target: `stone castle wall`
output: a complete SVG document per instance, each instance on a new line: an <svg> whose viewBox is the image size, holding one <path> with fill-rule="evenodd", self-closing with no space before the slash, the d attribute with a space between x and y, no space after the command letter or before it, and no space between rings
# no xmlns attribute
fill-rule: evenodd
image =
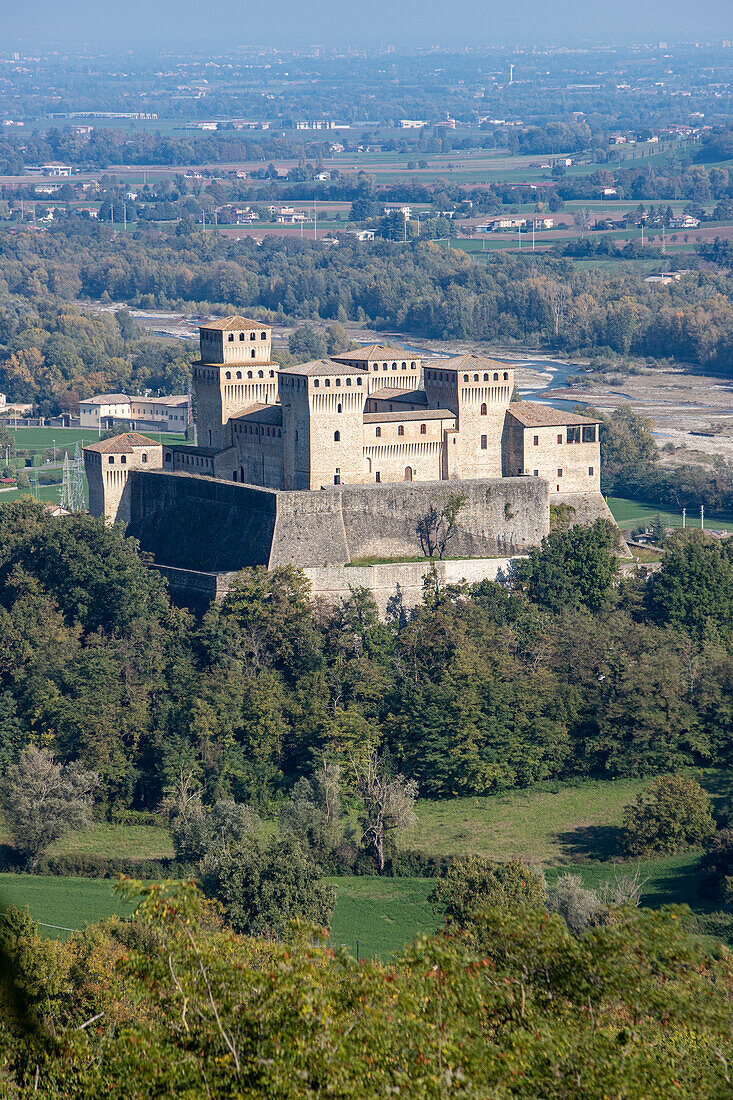
<svg viewBox="0 0 733 1100"><path fill-rule="evenodd" d="M246 566L263 565L272 568L288 564L304 567L343 565L359 557L398 557L421 553L416 524L431 505L441 508L452 493L462 492L467 500L460 516L460 526L447 551L451 556L490 557L517 555L538 544L550 528L547 483L535 478L334 487L321 491L276 491L170 471L133 472L130 487L131 522L128 530L159 563L185 569L220 572L234 571Z"/></svg>

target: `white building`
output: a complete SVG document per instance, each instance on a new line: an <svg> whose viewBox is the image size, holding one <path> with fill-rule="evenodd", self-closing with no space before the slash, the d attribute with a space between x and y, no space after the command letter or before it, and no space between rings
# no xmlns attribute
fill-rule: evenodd
<svg viewBox="0 0 733 1100"><path fill-rule="evenodd" d="M80 401L80 426L101 429L113 428L121 421L130 424L133 428L147 425L151 428L171 432L185 432L189 423L189 398L185 395L158 397L129 396L124 394L101 394Z"/></svg>

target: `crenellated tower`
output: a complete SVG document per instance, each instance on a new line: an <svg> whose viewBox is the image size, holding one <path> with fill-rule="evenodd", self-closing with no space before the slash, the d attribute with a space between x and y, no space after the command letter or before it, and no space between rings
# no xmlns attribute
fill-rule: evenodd
<svg viewBox="0 0 733 1100"><path fill-rule="evenodd" d="M276 404L278 400L278 364L271 359L271 328L261 322L237 316L206 323L200 330L200 360L193 365L193 386L195 397L199 446L223 449L232 444L230 418L255 404Z"/></svg>

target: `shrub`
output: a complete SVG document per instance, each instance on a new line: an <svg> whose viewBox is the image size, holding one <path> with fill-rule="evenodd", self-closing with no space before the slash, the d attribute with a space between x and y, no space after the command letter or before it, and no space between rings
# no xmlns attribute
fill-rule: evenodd
<svg viewBox="0 0 733 1100"><path fill-rule="evenodd" d="M700 862L702 873L702 889L706 896L724 901L729 906L733 907L733 829L727 828L718 831L710 840L708 850L703 856Z"/></svg>
<svg viewBox="0 0 733 1100"><path fill-rule="evenodd" d="M512 860L504 864L497 864L483 858L471 856L454 862L448 869L444 877L438 879L429 899L442 911L449 923L464 927L471 923L476 912L490 907L512 910L518 908L538 908L544 906L546 899L545 883L541 875L519 860Z"/></svg>
<svg viewBox="0 0 733 1100"><path fill-rule="evenodd" d="M282 931L290 920L299 917L322 926L328 925L335 905L335 891L323 881L321 870L293 837L274 837L265 848L257 841L251 840L238 850L229 851L205 861L203 867L203 882L206 893L221 902L227 919L235 931L256 935Z"/></svg>
<svg viewBox="0 0 733 1100"><path fill-rule="evenodd" d="M570 932L577 936L581 935L590 927L605 923L608 916L608 908L594 891L583 886L582 880L579 876L563 875L558 880L556 884L547 891L547 908L549 912L559 915L565 922Z"/></svg>
<svg viewBox="0 0 733 1100"><path fill-rule="evenodd" d="M709 796L693 778L669 775L657 778L648 788L640 793L635 802L626 806L624 812L624 844L628 855L641 856L656 852L674 853L703 842L715 832Z"/></svg>

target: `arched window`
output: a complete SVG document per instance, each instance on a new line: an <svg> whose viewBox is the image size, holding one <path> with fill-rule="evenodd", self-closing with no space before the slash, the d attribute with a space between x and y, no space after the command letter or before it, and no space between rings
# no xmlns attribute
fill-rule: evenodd
<svg viewBox="0 0 733 1100"><path fill-rule="evenodd" d="M349 387L352 385L352 380L350 377L346 379L346 386Z"/></svg>
<svg viewBox="0 0 733 1100"><path fill-rule="evenodd" d="M231 379L231 372L227 371L225 375L226 379Z"/></svg>
<svg viewBox="0 0 733 1100"><path fill-rule="evenodd" d="M315 379L314 382L314 388L319 388L319 386L320 384L318 379Z"/></svg>
<svg viewBox="0 0 733 1100"><path fill-rule="evenodd" d="M340 432L335 430L334 435L334 441L340 441Z"/></svg>
<svg viewBox="0 0 733 1100"><path fill-rule="evenodd" d="M340 402L337 406L337 413L341 413L342 411L342 405Z"/></svg>
<svg viewBox="0 0 733 1100"><path fill-rule="evenodd" d="M240 465L239 474L239 479L242 484L245 480L243 467L241 466Z"/></svg>
<svg viewBox="0 0 733 1100"><path fill-rule="evenodd" d="M393 362L392 365L392 370L397 370L397 362Z"/></svg>
<svg viewBox="0 0 733 1100"><path fill-rule="evenodd" d="M480 381L479 380L479 376L478 374L474 374L473 379L476 382Z"/></svg>
<svg viewBox="0 0 733 1100"><path fill-rule="evenodd" d="M247 377L248 379L252 379L253 377L253 373L250 369L247 373Z"/></svg>
<svg viewBox="0 0 733 1100"><path fill-rule="evenodd" d="M504 372L503 377L504 380L508 380L509 377L508 372Z"/></svg>
<svg viewBox="0 0 733 1100"><path fill-rule="evenodd" d="M499 379L499 376L497 372L496 371L493 375L493 380L495 380L495 381Z"/></svg>
<svg viewBox="0 0 733 1100"><path fill-rule="evenodd" d="M242 379L242 373L241 371L237 371L236 374L236 378L238 379Z"/></svg>
<svg viewBox="0 0 733 1100"><path fill-rule="evenodd" d="M399 424L398 429L398 436L403 436L404 434L404 426Z"/></svg>
<svg viewBox="0 0 733 1100"><path fill-rule="evenodd" d="M243 332L239 334L239 339L240 341L244 341L245 337L244 333Z"/></svg>
<svg viewBox="0 0 733 1100"><path fill-rule="evenodd" d="M401 368L402 370L406 370L407 368L407 364L406 362L402 362L401 364Z"/></svg>
<svg viewBox="0 0 733 1100"><path fill-rule="evenodd" d="M266 332L262 330L261 335L261 340L264 341L266 340L267 336Z"/></svg>
<svg viewBox="0 0 733 1100"><path fill-rule="evenodd" d="M407 482L411 482L413 479L413 469L409 466L405 468L404 475L404 480Z"/></svg>
<svg viewBox="0 0 733 1100"><path fill-rule="evenodd" d="M489 377L488 373L484 373L483 377L483 381L489 381Z"/></svg>
<svg viewBox="0 0 733 1100"><path fill-rule="evenodd" d="M415 369L416 363L413 361L411 361L410 366L411 369Z"/></svg>
<svg viewBox="0 0 733 1100"><path fill-rule="evenodd" d="M254 348L252 348L251 351L251 358L255 358L256 357L256 353Z"/></svg>
<svg viewBox="0 0 733 1100"><path fill-rule="evenodd" d="M464 382L468 382L469 380L469 376L466 374L464 374L463 379Z"/></svg>
<svg viewBox="0 0 733 1100"><path fill-rule="evenodd" d="M258 370L258 378L262 379L264 376L264 372L260 370L259 372Z"/></svg>
<svg viewBox="0 0 733 1100"><path fill-rule="evenodd" d="M252 341L256 340L256 333L251 331L249 335L250 341Z"/></svg>
<svg viewBox="0 0 733 1100"><path fill-rule="evenodd" d="M481 447L482 451L487 449L487 436L482 434L481 439Z"/></svg>
<svg viewBox="0 0 733 1100"><path fill-rule="evenodd" d="M231 332L228 336L228 341L230 342L234 342L234 334L232 333Z"/></svg>
<svg viewBox="0 0 733 1100"><path fill-rule="evenodd" d="M381 427L377 426L375 430L375 433L376 437L381 437Z"/></svg>
<svg viewBox="0 0 733 1100"><path fill-rule="evenodd" d="M480 411L481 415L487 415L487 407L486 403L482 403Z"/></svg>
<svg viewBox="0 0 733 1100"><path fill-rule="evenodd" d="M420 429L420 434L422 434L422 435L426 434L426 426L425 424L421 424Z"/></svg>

